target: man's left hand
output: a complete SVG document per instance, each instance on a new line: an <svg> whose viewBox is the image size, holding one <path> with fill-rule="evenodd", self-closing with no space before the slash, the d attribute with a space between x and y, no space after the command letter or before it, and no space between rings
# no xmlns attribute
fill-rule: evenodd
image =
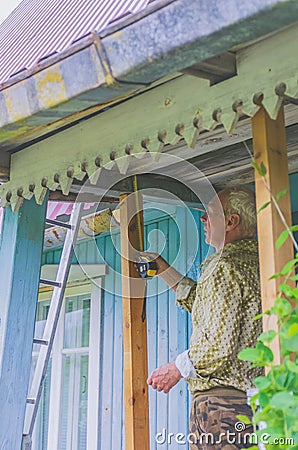
<svg viewBox="0 0 298 450"><path fill-rule="evenodd" d="M168 393L172 387L176 385L181 378L183 378L180 372L176 366L174 361L164 365L156 369L152 372L150 376L147 380L147 384L152 386L152 388L158 391L164 391L164 393Z"/></svg>

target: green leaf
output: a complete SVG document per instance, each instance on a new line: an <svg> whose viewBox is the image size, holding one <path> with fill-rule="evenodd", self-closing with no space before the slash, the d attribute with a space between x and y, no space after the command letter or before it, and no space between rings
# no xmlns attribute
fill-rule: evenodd
<svg viewBox="0 0 298 450"><path fill-rule="evenodd" d="M257 320L261 319L264 315L270 315L271 313L271 311L269 310L268 310L264 311L264 312L257 315L253 318L253 320Z"/></svg>
<svg viewBox="0 0 298 450"><path fill-rule="evenodd" d="M275 279L281 276L281 273L276 273L270 277L269 276L269 280Z"/></svg>
<svg viewBox="0 0 298 450"><path fill-rule="evenodd" d="M266 342L269 343L273 341L273 340L277 334L277 332L273 330L269 330L269 331L261 333L257 340L262 342Z"/></svg>
<svg viewBox="0 0 298 450"><path fill-rule="evenodd" d="M263 162L261 162L260 167L254 159L251 164L252 164L252 165L262 178L263 177L266 175L267 171L265 166Z"/></svg>
<svg viewBox="0 0 298 450"><path fill-rule="evenodd" d="M288 237L288 230L284 230L280 235L277 240L275 246L276 244L276 248L278 249L284 244Z"/></svg>
<svg viewBox="0 0 298 450"><path fill-rule="evenodd" d="M246 348L239 352L238 357L240 360L251 361L253 362L258 361L261 354L261 353L258 349L254 348Z"/></svg>
<svg viewBox="0 0 298 450"><path fill-rule="evenodd" d="M284 189L278 193L276 194L276 198L277 200L283 196L288 192L288 189L286 188Z"/></svg>
<svg viewBox="0 0 298 450"><path fill-rule="evenodd" d="M263 392L260 392L259 397L259 403L262 408L265 408L269 403L269 399L268 395Z"/></svg>
<svg viewBox="0 0 298 450"><path fill-rule="evenodd" d="M286 317L291 313L291 308L292 310L291 304L285 299L281 298L277 298L272 309L272 313L276 315L281 318L285 318Z"/></svg>
<svg viewBox="0 0 298 450"><path fill-rule="evenodd" d="M296 364L292 361L288 359L285 364L286 364L286 367L292 372L298 374L298 365Z"/></svg>
<svg viewBox="0 0 298 450"><path fill-rule="evenodd" d="M272 406L273 406L279 409L287 409L295 404L295 398L291 393L286 391L282 391L277 393L273 395L270 402Z"/></svg>
<svg viewBox="0 0 298 450"><path fill-rule="evenodd" d="M255 348L261 352L259 358L260 363L267 364L265 363L272 362L274 358L274 356L272 350L268 347L263 344L262 342L258 342Z"/></svg>
<svg viewBox="0 0 298 450"><path fill-rule="evenodd" d="M247 416L243 415L237 415L236 417L237 419L245 424L251 424L251 421Z"/></svg>
<svg viewBox="0 0 298 450"><path fill-rule="evenodd" d="M257 315L252 319L254 320L258 320L262 318L263 317L263 313Z"/></svg>
<svg viewBox="0 0 298 450"><path fill-rule="evenodd" d="M263 176L265 176L267 172L267 170L263 162L261 162L260 167L260 171L261 171L260 175Z"/></svg>
<svg viewBox="0 0 298 450"><path fill-rule="evenodd" d="M254 383L257 389L262 390L266 389L267 388L271 385L271 381L266 377L264 376L260 376L254 379Z"/></svg>
<svg viewBox="0 0 298 450"><path fill-rule="evenodd" d="M294 337L298 332L298 323L292 323L294 324L290 325L288 332L289 337Z"/></svg>
<svg viewBox="0 0 298 450"><path fill-rule="evenodd" d="M290 352L298 352L298 339L296 335L290 338L283 338L282 341L282 345L284 348L286 350Z"/></svg>
<svg viewBox="0 0 298 450"><path fill-rule="evenodd" d="M257 212L257 214L258 214L268 206L271 204L271 201L269 201L267 202L260 207Z"/></svg>
<svg viewBox="0 0 298 450"><path fill-rule="evenodd" d="M287 385L288 375L287 371L285 371L277 376L275 380L277 386L282 389L285 389Z"/></svg>
<svg viewBox="0 0 298 450"><path fill-rule="evenodd" d="M261 169L255 161L253 160L251 163L254 168L259 174L261 176L263 176L261 172Z"/></svg>
<svg viewBox="0 0 298 450"><path fill-rule="evenodd" d="M294 225L290 227L288 228L293 232L298 231L298 225Z"/></svg>
<svg viewBox="0 0 298 450"><path fill-rule="evenodd" d="M282 325L280 329L280 333L281 345L282 350L286 350L292 352L298 352L298 347L297 324L297 314L292 314L289 319L285 321Z"/></svg>
<svg viewBox="0 0 298 450"><path fill-rule="evenodd" d="M298 260L294 259L292 260L291 260L287 263L286 263L281 272L282 275L286 275L287 274L291 271L293 267L297 262L297 261Z"/></svg>
<svg viewBox="0 0 298 450"><path fill-rule="evenodd" d="M298 295L298 291L297 288L293 288L287 284L285 283L281 283L278 288L279 292L283 292L287 298L288 297L291 298L295 298L296 295Z"/></svg>
<svg viewBox="0 0 298 450"><path fill-rule="evenodd" d="M291 277L290 276L290 280L297 281L298 279L298 274L295 275Z"/></svg>

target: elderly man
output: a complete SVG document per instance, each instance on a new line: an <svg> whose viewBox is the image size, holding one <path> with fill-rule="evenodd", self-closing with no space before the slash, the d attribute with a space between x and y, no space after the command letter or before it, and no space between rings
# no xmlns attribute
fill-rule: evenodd
<svg viewBox="0 0 298 450"><path fill-rule="evenodd" d="M176 360L153 371L147 381L153 388L166 393L183 377L188 383L189 389L193 396L190 424L191 449L226 449L226 450L249 447L248 437L251 430L249 426L244 432L236 416L241 415L251 416L251 410L246 401L246 390L253 387L253 379L262 373L259 368L252 369L250 363L238 360L237 355L240 350L254 345L261 330L261 321L253 321L254 317L260 313L261 304L260 293L257 244L254 238L256 234L256 215L253 192L241 186L222 190L209 204L207 212L200 218L204 225L205 241L216 248L216 253L203 262L201 275L197 282L182 276L161 257L157 256L158 273L176 292L177 303L192 314L192 333L189 350L177 356Z"/></svg>

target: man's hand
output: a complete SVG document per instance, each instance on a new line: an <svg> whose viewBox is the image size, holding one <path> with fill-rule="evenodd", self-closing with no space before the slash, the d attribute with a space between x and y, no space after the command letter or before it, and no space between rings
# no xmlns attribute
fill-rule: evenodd
<svg viewBox="0 0 298 450"><path fill-rule="evenodd" d="M149 252L140 252L141 257L142 256L146 256L150 258L157 263L157 275L159 275L170 267L166 260L157 253Z"/></svg>
<svg viewBox="0 0 298 450"><path fill-rule="evenodd" d="M147 384L152 386L152 388L158 391L164 391L164 393L168 393L172 387L176 385L181 378L183 378L180 372L177 368L174 361L164 365L154 370L150 376L147 380Z"/></svg>

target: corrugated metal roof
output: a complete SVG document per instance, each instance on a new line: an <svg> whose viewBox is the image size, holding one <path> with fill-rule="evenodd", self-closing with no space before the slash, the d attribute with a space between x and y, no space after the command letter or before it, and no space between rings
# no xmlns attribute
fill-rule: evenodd
<svg viewBox="0 0 298 450"><path fill-rule="evenodd" d="M7 19L0 26L0 84L23 70L31 68L41 60L52 54L61 52L67 48L74 42L93 31L101 31L114 21L122 18L128 14L136 13L145 8L152 0L32 0L23 0Z"/></svg>

